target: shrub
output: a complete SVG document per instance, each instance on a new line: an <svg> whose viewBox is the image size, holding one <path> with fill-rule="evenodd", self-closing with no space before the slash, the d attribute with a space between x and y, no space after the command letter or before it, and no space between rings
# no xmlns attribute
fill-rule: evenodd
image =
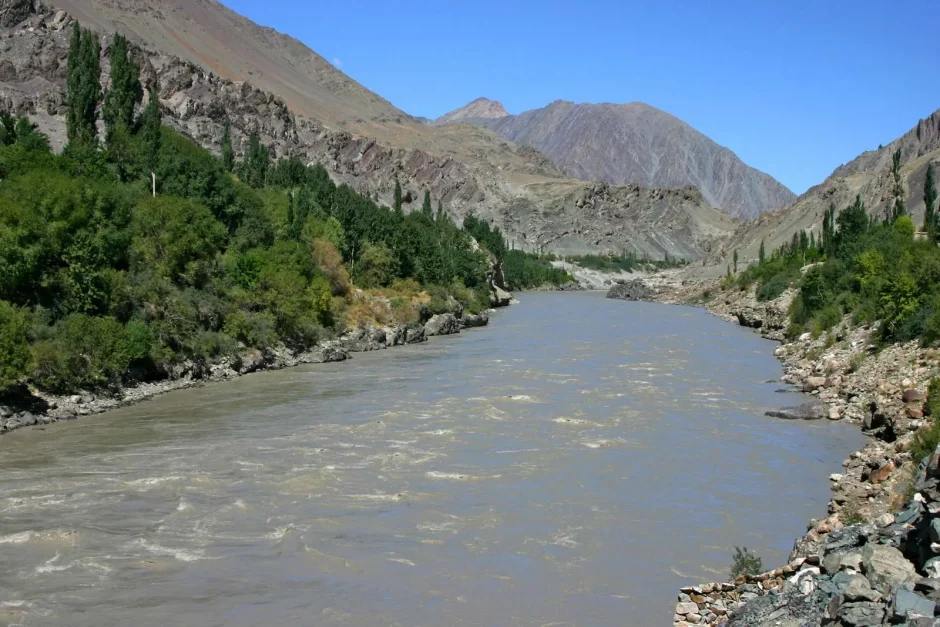
<svg viewBox="0 0 940 627"><path fill-rule="evenodd" d="M756 295L758 301L762 301L772 300L777 298L784 293L789 286L790 280L788 273L782 272L773 276L767 281L762 283L758 290Z"/></svg>
<svg viewBox="0 0 940 627"><path fill-rule="evenodd" d="M849 365L848 372L853 373L859 371L861 367L864 362L867 355L863 352L859 352L854 354L851 358Z"/></svg>
<svg viewBox="0 0 940 627"><path fill-rule="evenodd" d="M342 258L336 246L331 242L324 239L315 239L312 243L312 250L314 258L329 283L334 296L345 296L349 291L351 286L349 274L342 262Z"/></svg>
<svg viewBox="0 0 940 627"><path fill-rule="evenodd" d="M366 288L387 287L394 279L398 271L398 264L390 249L382 244L366 244L356 267L356 283L360 286Z"/></svg>
<svg viewBox="0 0 940 627"><path fill-rule="evenodd" d="M936 418L940 418L940 378L932 378L928 385L927 398L925 404L928 415Z"/></svg>
<svg viewBox="0 0 940 627"><path fill-rule="evenodd" d="M761 573L763 567L761 558L749 551L747 547L739 547L735 546L730 571L730 579L733 580L742 575L756 575Z"/></svg>
<svg viewBox="0 0 940 627"><path fill-rule="evenodd" d="M25 316L8 303L0 300L0 392L15 385L26 375L30 359L30 353L27 341L27 321Z"/></svg>
<svg viewBox="0 0 940 627"><path fill-rule="evenodd" d="M255 312L239 310L227 319L224 333L250 347L261 349L273 346L279 341L275 328L275 321L272 315L266 312Z"/></svg>
<svg viewBox="0 0 940 627"><path fill-rule="evenodd" d="M840 512L840 517L844 525L854 525L864 523L866 519L859 510L856 502L847 502Z"/></svg>
<svg viewBox="0 0 940 627"><path fill-rule="evenodd" d="M841 322L842 318L842 312L838 305L834 304L830 304L817 314L814 321L815 333L818 335L827 332Z"/></svg>
<svg viewBox="0 0 940 627"><path fill-rule="evenodd" d="M50 364L49 353L40 356L43 360L41 382L52 391L67 392L82 388L100 388L117 384L131 363L131 349L124 326L112 318L99 318L75 313L57 325L53 346L54 358Z"/></svg>

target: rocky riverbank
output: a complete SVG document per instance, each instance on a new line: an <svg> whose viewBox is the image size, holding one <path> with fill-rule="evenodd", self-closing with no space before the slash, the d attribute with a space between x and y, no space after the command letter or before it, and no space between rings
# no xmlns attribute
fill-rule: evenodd
<svg viewBox="0 0 940 627"><path fill-rule="evenodd" d="M20 428L40 426L75 419L138 403L168 392L230 379L265 370L273 370L308 364L344 361L351 358L351 353L372 351L425 342L431 337L456 334L465 329L487 326L491 311L478 314L446 313L433 316L423 324L380 326L367 325L348 331L336 339L322 342L308 351L296 353L282 345L268 350L247 349L236 356L211 364L189 361L174 365L163 380L138 384L103 393L86 392L64 396L25 391L0 402L0 435ZM506 305L512 300L506 293Z"/></svg>
<svg viewBox="0 0 940 627"><path fill-rule="evenodd" d="M890 346L878 351L871 340L874 327L853 327L847 317L828 333L815 338L808 334L786 341L787 312L794 293L789 291L773 301L757 302L753 290L721 289L718 281L703 283L682 282L679 272L666 272L643 281L648 290L626 290L645 300L700 306L719 317L756 330L767 338L783 342L774 353L785 364L783 380L808 396L805 403L767 413L776 419L841 420L856 424L871 438L866 446L843 462L843 471L829 477L833 495L824 517L811 521L805 534L796 540L788 564L759 575L683 588L677 598L674 625L796 626L811 625L866 625L899 624L940 627L940 619L934 618L940 598L940 504L938 452L919 467L908 451L916 431L926 425L924 404L929 380L940 375L937 351L910 343ZM624 297L622 289L610 297Z"/></svg>

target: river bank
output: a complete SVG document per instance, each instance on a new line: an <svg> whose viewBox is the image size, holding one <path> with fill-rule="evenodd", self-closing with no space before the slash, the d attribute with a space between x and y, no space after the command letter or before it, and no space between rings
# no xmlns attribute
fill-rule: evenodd
<svg viewBox="0 0 940 627"><path fill-rule="evenodd" d="M936 490L937 456L918 473L918 462L907 452L917 430L925 426L924 405L929 380L940 375L937 350L921 348L916 342L894 345L878 350L871 340L873 327L852 327L848 317L827 333L814 338L809 332L789 342L786 337L787 312L795 293L791 290L772 301L757 302L753 290L721 289L719 281L688 282L677 272L665 272L642 281L642 286L622 287L614 294L629 300L640 298L666 303L698 306L721 318L755 330L763 336L783 343L774 352L785 368L782 381L792 385L807 398L803 404L767 414L773 418L844 421L857 424L870 441L842 463L844 470L829 477L833 494L824 517L810 521L806 533L796 539L787 564L758 575L682 588L677 598L674 625L801 625L820 624L871 625L903 622L921 615L925 621L906 624L934 625L935 602L940 602L940 561L930 562L940 551L940 534L923 532L933 523L928 518L940 512Z"/></svg>
<svg viewBox="0 0 940 627"><path fill-rule="evenodd" d="M476 315L465 313L458 317L451 313L435 315L423 324L379 326L368 325L347 331L337 339L323 341L307 351L295 352L283 345L267 350L250 349L212 364L187 360L173 366L163 380L137 383L106 392L84 392L68 395L55 395L29 390L0 401L0 435L25 427L36 427L102 413L118 408L131 406L169 392L230 380L258 372L288 368L305 364L315 364L347 361L353 354L423 343L431 337L457 334L464 329L487 326L492 309ZM512 303L507 294L503 307Z"/></svg>

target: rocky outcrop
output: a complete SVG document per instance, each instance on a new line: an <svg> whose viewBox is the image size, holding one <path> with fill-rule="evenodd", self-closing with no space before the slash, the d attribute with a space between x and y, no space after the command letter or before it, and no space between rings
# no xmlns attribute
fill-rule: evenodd
<svg viewBox="0 0 940 627"><path fill-rule="evenodd" d="M425 334L430 337L456 334L460 332L460 322L454 314L450 313L434 315L424 326Z"/></svg>
<svg viewBox="0 0 940 627"><path fill-rule="evenodd" d="M654 299L655 293L641 278L627 282L618 284L612 287L608 292L606 297L610 299L615 299L633 301L649 301Z"/></svg>
<svg viewBox="0 0 940 627"><path fill-rule="evenodd" d="M569 180L537 151L497 139L493 134L470 126L437 128L418 123L352 81L302 45L272 31L258 28L211 0L197 3L165 0L157 10L143 0L104 3L91 0L61 0L88 24L106 33L116 27L128 32L139 47L143 84L156 86L164 111L164 122L211 150L219 151L224 119L230 120L236 154L244 154L250 133L256 129L275 157L290 155L309 163L320 162L337 183L344 183L376 201L391 205L396 179L403 185L405 198L420 199L426 189L459 224L469 210L499 226L517 249L547 252L621 252L626 248L651 257L698 258L718 247L718 240L732 233L736 221L709 206L697 190L620 187ZM34 13L12 28L0 28L0 110L31 115L57 150L65 144L64 93L70 16L49 11ZM194 51L206 46L199 33L212 43L267 55L272 48L290 56L257 66L253 60L217 60L216 65L239 64L239 72L213 72ZM109 77L107 40L103 39L103 82ZM20 2L5 0L9 16L19 16ZM366 117L349 116L359 100ZM416 208L416 202L406 202L405 211ZM211 44L206 54L220 54Z"/></svg>
<svg viewBox="0 0 940 627"><path fill-rule="evenodd" d="M26 20L33 11L34 0L0 0L0 27L10 27L15 26Z"/></svg>
<svg viewBox="0 0 940 627"><path fill-rule="evenodd" d="M487 326L489 322L489 315L485 311L478 314L473 314L465 313L460 319L460 329L473 328L477 328Z"/></svg>
<svg viewBox="0 0 940 627"><path fill-rule="evenodd" d="M790 420L818 420L827 417L829 413L828 406L824 403L817 400L807 402L795 407L786 407L778 410L774 410L765 412L766 416Z"/></svg>

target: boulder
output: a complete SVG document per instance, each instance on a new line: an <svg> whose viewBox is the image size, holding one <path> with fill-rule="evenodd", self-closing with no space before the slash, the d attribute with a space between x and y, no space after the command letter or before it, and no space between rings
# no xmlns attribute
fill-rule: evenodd
<svg viewBox="0 0 940 627"><path fill-rule="evenodd" d="M501 288L497 286L493 286L491 293L491 303L493 307L504 307L509 306L512 302L512 295Z"/></svg>
<svg viewBox="0 0 940 627"><path fill-rule="evenodd" d="M888 462L879 468L871 472L869 476L869 481L873 484L878 484L888 479L895 470L895 466L893 462Z"/></svg>
<svg viewBox="0 0 940 627"><path fill-rule="evenodd" d="M857 602L855 603L845 603L840 606L837 613L837 617L841 620L843 625L849 625L859 627L865 627L881 625L885 616L885 608L883 604L868 602Z"/></svg>
<svg viewBox="0 0 940 627"><path fill-rule="evenodd" d="M651 300L655 293L640 279L636 279L625 283L616 285L609 290L606 297L610 299L615 299L633 301L642 301Z"/></svg>
<svg viewBox="0 0 940 627"><path fill-rule="evenodd" d="M842 593L844 600L848 602L869 601L877 601L881 598L881 594L871 588L869 581L864 577L860 575L851 576Z"/></svg>
<svg viewBox="0 0 940 627"><path fill-rule="evenodd" d="M821 401L815 400L800 405L796 407L786 407L778 410L765 412L766 416L790 420L818 420L828 417L828 409L826 404Z"/></svg>
<svg viewBox="0 0 940 627"><path fill-rule="evenodd" d="M424 326L420 326L408 328L405 334L405 344L411 344L425 342L427 338Z"/></svg>
<svg viewBox="0 0 940 627"><path fill-rule="evenodd" d="M424 326L425 334L430 337L455 334L460 332L460 324L457 318L451 313L434 315Z"/></svg>
<svg viewBox="0 0 940 627"><path fill-rule="evenodd" d="M887 588L893 588L905 583L912 583L919 578L913 564L907 560L901 552L896 548L889 546L869 543L862 548L862 568L871 583L876 586L883 586Z"/></svg>
<svg viewBox="0 0 940 627"><path fill-rule="evenodd" d="M933 617L935 612L936 605L933 601L929 600L918 594L902 587L897 589L894 594L893 599L892 610L894 622L903 622L905 619L915 617Z"/></svg>
<svg viewBox="0 0 940 627"><path fill-rule="evenodd" d="M489 316L484 312L477 314L469 314L465 313L460 320L460 324L462 328L473 328L487 326L489 321Z"/></svg>
<svg viewBox="0 0 940 627"><path fill-rule="evenodd" d="M812 392L818 389L825 387L827 381L825 377L809 377L803 381L803 392Z"/></svg>
<svg viewBox="0 0 940 627"><path fill-rule="evenodd" d="M926 400L926 395L924 392L913 389L906 389L902 395L902 401L905 403L911 403L922 402Z"/></svg>

